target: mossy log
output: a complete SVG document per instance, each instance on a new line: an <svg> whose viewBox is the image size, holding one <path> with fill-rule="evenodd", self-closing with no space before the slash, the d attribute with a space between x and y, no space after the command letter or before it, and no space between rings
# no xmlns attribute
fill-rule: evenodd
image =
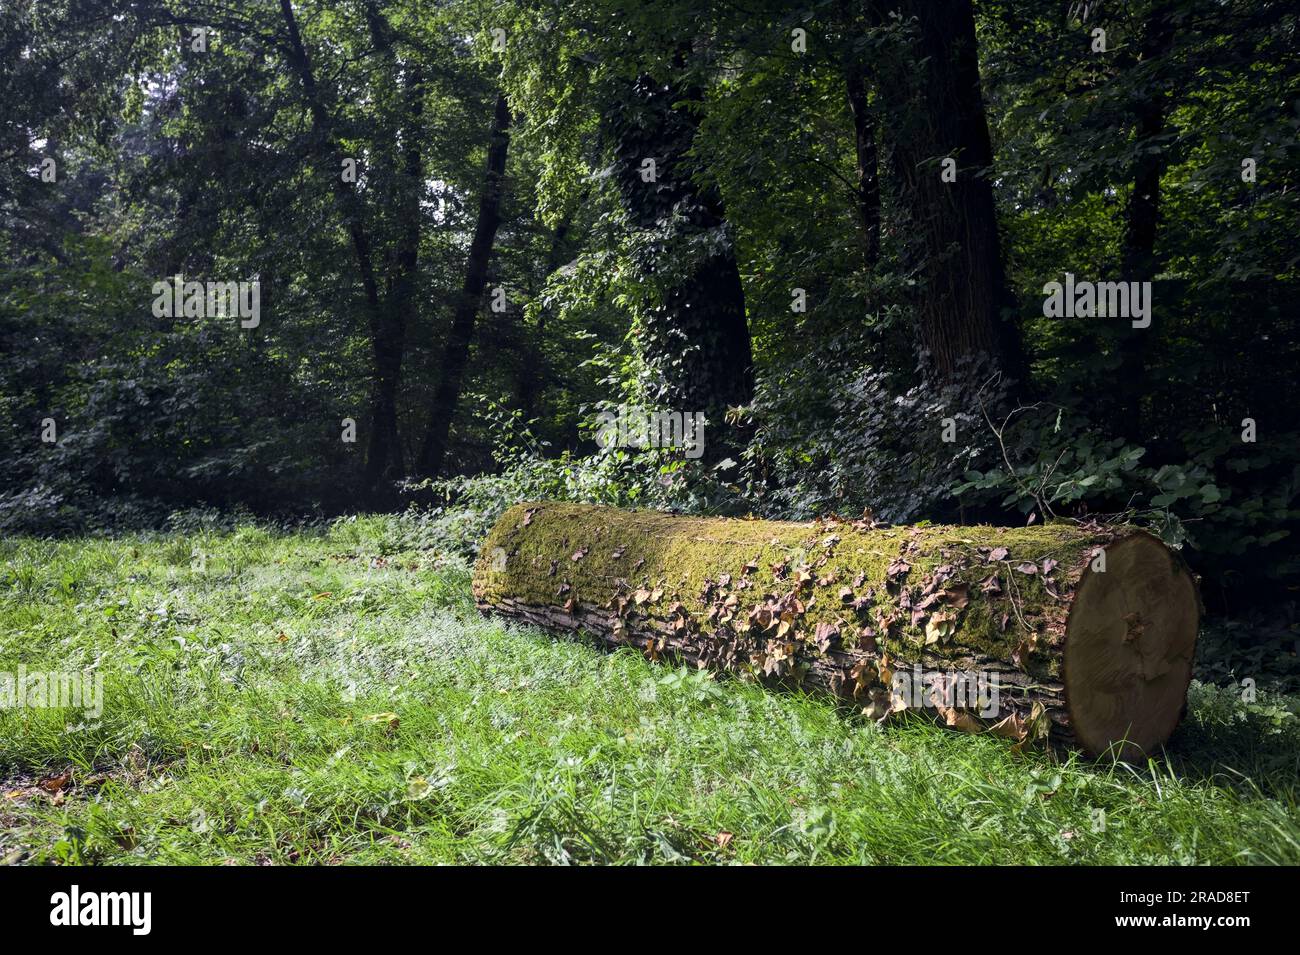
<svg viewBox="0 0 1300 955"><path fill-rule="evenodd" d="M1201 608L1195 583L1182 561L1156 538L1130 527L1060 522L1022 528L982 526L886 526L873 521L831 518L803 524L759 520L702 518L565 503L517 504L501 517L485 542L473 579L478 608L564 632L586 631L613 645L636 646L652 659L663 657L759 680L825 689L879 719L903 709L929 709L958 729L995 732L1026 744L1049 736L1097 756L1108 751L1130 760L1152 752L1168 738L1184 711Z"/></svg>

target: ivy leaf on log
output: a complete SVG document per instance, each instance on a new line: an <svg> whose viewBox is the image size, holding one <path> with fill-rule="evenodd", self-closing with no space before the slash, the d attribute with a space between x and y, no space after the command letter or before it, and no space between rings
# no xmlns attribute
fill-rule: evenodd
<svg viewBox="0 0 1300 955"><path fill-rule="evenodd" d="M911 564L900 558L891 562L886 569L886 576L892 580L907 575L911 568Z"/></svg>
<svg viewBox="0 0 1300 955"><path fill-rule="evenodd" d="M814 633L814 643L823 654L828 653L839 640L840 636L839 625L825 622L817 623Z"/></svg>
<svg viewBox="0 0 1300 955"><path fill-rule="evenodd" d="M965 583L959 583L951 586L943 592L942 597L945 603L957 610L965 609L969 602L969 585Z"/></svg>
<svg viewBox="0 0 1300 955"><path fill-rule="evenodd" d="M850 671L850 675L854 681L853 695L857 697L870 688L877 675L876 669L871 662L863 660L854 665Z"/></svg>
<svg viewBox="0 0 1300 955"><path fill-rule="evenodd" d="M941 611L930 617L925 629L925 644L930 645L948 642L956 629L957 613L950 611Z"/></svg>

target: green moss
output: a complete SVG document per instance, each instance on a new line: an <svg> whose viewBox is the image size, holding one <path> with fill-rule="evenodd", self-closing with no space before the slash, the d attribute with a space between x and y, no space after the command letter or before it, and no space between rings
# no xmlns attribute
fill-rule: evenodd
<svg viewBox="0 0 1300 955"><path fill-rule="evenodd" d="M1059 654L1050 651L1063 635L1068 598L1095 547L1114 539L1117 529L1084 528L1065 522L1022 528L967 526L868 527L840 521L802 524L756 520L687 517L568 503L518 504L503 515L486 540L475 574L476 595L490 603L508 597L524 603L561 605L571 598L578 604L608 606L617 595L643 589L664 591L661 597L636 609L661 616L676 601L706 634L715 628L706 620L711 601L704 596L706 582L731 579L719 592L737 597L734 625L743 629L747 612L766 599L797 592L807 609L797 620L794 637L808 642L819 623L838 624L845 643L854 646L863 625L873 628L878 645L898 659L913 658L926 643L925 625L937 610L954 616L951 631L927 650L942 656L969 656L972 650L1010 663L1018 646L1025 669L1045 677L1058 676ZM955 603L940 603L914 624L907 602L917 605L938 568L948 568L938 589L957 595ZM1059 598L1049 593L1040 567L1047 558L1058 562L1050 577ZM986 596L979 587L996 573L1002 593ZM871 597L869 605L856 610L842 593L847 586L852 600ZM906 572L889 576L889 567L901 558L911 566ZM1005 547L1005 559L990 563L986 554ZM800 589L795 582L801 569L814 578ZM1027 575L1014 568L1033 562L1040 572ZM789 570L780 580L773 569L781 565ZM969 597L958 607L963 586Z"/></svg>

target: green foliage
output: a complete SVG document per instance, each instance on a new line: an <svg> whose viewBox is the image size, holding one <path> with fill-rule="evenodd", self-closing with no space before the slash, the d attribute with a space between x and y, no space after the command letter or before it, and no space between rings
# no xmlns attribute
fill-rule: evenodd
<svg viewBox="0 0 1300 955"><path fill-rule="evenodd" d="M1281 612L1264 612L1256 608L1235 608L1235 616L1210 621L1203 629L1198 641L1198 670L1207 681L1222 685L1232 685L1246 679L1254 680L1255 684L1294 693L1300 689L1300 608L1293 600L1285 605Z"/></svg>
<svg viewBox="0 0 1300 955"><path fill-rule="evenodd" d="M942 518L950 514L949 490L965 469L992 458L992 441L977 415L981 402L996 409L1002 398L973 368L966 380L938 389L923 383L902 387L886 373L861 364L858 350L833 344L828 353L821 349L765 382L755 402L756 433L745 468L754 493L772 516L805 518L830 511L853 515L867 508L884 521L901 522ZM947 429L952 429L953 442L943 440Z"/></svg>
<svg viewBox="0 0 1300 955"><path fill-rule="evenodd" d="M1247 553L1254 573L1266 582L1289 578L1299 570L1291 537L1300 518L1300 456L1295 435L1282 435L1262 445L1245 444L1229 428L1207 437L1198 427L1182 433L1192 456L1179 464L1147 464L1147 450L1118 438L1097 441L1077 419L1078 411L1045 404L1021 409L993 427L1005 456L1000 466L967 472L951 493L972 506L1012 507L1027 515L1122 514L1124 519L1146 525L1173 547L1190 546L1204 570L1218 576L1231 573Z"/></svg>
<svg viewBox="0 0 1300 955"><path fill-rule="evenodd" d="M432 522L466 557L474 557L499 515L520 501L546 500L679 510L694 513L730 513L741 505L736 485L727 482L736 462L724 461L713 467L685 458L681 449L608 447L594 454L576 455L564 451L557 457L546 456L545 447L532 433L517 411L508 412L488 401L486 419L491 421L495 433L494 458L498 467L489 473L408 485L407 492L423 497L432 493L432 509L413 508L407 518Z"/></svg>
<svg viewBox="0 0 1300 955"><path fill-rule="evenodd" d="M484 619L473 608L465 566L431 545L396 545L410 531L387 515L287 533L268 526L61 542L6 538L0 544L0 671L91 668L105 675L104 712L92 721L71 710L0 710L0 773L6 804L0 823L0 859L37 864L759 863L1296 864L1298 845L1295 700L1264 691L1249 705L1235 689L1193 684L1188 716L1161 760L1139 768L1010 751L1008 741L953 733L917 719L880 727L845 714L827 700L667 669L631 652L612 653ZM191 552L200 542L208 556L203 572L191 567ZM55 797L38 785L69 774Z"/></svg>
<svg viewBox="0 0 1300 955"><path fill-rule="evenodd" d="M56 534L113 525L164 526L172 511L209 507L312 516L366 508L365 460L373 433L379 353L354 228L370 250L383 323L398 324L397 454L410 472L429 420L476 219L492 104L503 89L513 111L505 204L487 282L508 292L508 310L478 314L445 472L414 495L437 513L407 515L415 535L453 530L467 553L501 509L525 496L794 518L867 507L886 520L1021 520L1088 513L1129 514L1186 549L1216 610L1281 602L1300 571L1295 365L1300 359L1294 226L1297 216L1296 12L1279 0L1142 0L1113 9L1036 0L976 3L981 84L995 161L989 174L1029 380L1001 382L973 367L963 384L926 384L917 368L914 287L930 265L917 259L902 210L906 177L887 148L901 93L872 72L912 29L890 2L876 21L850 4L724 4L508 0L292 5L318 89L309 96L278 4L223 1L214 43L201 55L176 40L184 3L23 2L1 24L0 95L0 293L0 529ZM693 385L692 361L662 306L718 252L735 254L754 359L755 397L710 427L739 437L726 462L706 467L671 452L594 449L589 418L624 402L649 406ZM172 274L261 278L266 315L256 331L152 317L150 283ZM1064 274L1116 279L1130 271L1155 285L1152 327L1042 316L1042 286ZM860 67L865 127L878 136L880 255L866 252L850 76ZM1136 266L1130 233L1136 171L1159 160L1155 245ZM679 160L679 174L627 201L629 147ZM333 143L361 164L353 206L340 200ZM528 440L499 441L501 415L527 424ZM1089 31L1104 16L1110 52L1093 52ZM54 183L34 174L44 157L58 161ZM58 443L38 440L45 417L58 423ZM1258 442L1239 440L1244 418L1257 421ZM339 440L344 418L358 425L356 445ZM672 104L642 95L664 79ZM807 50L791 49L793 29L807 31Z"/></svg>
<svg viewBox="0 0 1300 955"><path fill-rule="evenodd" d="M342 417L346 405L329 408L323 395L286 372L293 360L262 342L241 342L234 326L157 320L138 305L154 299L145 279L111 267L107 245L99 240L76 245L72 267L46 261L37 267L9 270L0 302L0 334L10 359L0 366L0 432L9 451L0 462L0 527L55 532L166 515L169 504L262 499L263 506L327 498L329 464L339 455L337 437L312 422L325 415ZM51 418L56 442L41 440ZM268 405L284 418L268 419Z"/></svg>

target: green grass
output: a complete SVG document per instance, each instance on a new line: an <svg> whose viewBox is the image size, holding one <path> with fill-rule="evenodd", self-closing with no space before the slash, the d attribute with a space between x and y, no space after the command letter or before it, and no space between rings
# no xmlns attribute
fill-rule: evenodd
<svg viewBox="0 0 1300 955"><path fill-rule="evenodd" d="M958 735L915 720L882 729L822 700L669 669L628 652L611 654L481 618L472 607L465 564L410 545L395 520L363 519L294 535L262 529L53 542L21 539L0 543L0 672L98 669L106 682L103 714L28 708L0 710L0 861L99 863L780 862L817 863L1300 863L1297 787L1300 735L1288 700L1266 697L1249 708L1230 692L1196 685L1190 713L1164 760L1139 768L1012 752L1004 740ZM37 784L69 773L53 795ZM191 566L195 547L206 554L203 568Z"/></svg>

